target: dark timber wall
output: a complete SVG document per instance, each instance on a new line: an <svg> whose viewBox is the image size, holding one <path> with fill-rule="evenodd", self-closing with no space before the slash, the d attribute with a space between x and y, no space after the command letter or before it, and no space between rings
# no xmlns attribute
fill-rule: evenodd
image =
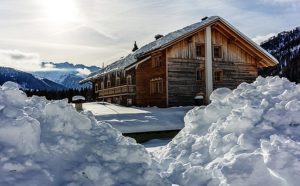
<svg viewBox="0 0 300 186"><path fill-rule="evenodd" d="M195 104L194 97L195 97L197 93L206 91L205 90L205 82L203 81L197 81L196 78L196 69L199 68L201 63L202 63L203 65L204 61L200 62L200 60L175 59L169 59L168 62L168 96L169 106L189 105L193 105Z"/></svg>

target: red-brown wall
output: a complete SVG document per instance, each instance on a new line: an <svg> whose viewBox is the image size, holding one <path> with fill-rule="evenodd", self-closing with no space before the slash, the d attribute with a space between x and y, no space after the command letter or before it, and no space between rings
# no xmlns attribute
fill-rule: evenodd
<svg viewBox="0 0 300 186"><path fill-rule="evenodd" d="M136 104L139 106L154 106L165 107L167 106L166 81L166 65L165 52L160 52L162 53L156 53L151 55L152 57L148 60L138 65L136 69ZM155 78L159 78L159 77L163 79L163 93L161 94L151 94L150 91L150 80ZM152 67L152 62L153 56L157 56L155 55L162 55L162 65L159 67Z"/></svg>

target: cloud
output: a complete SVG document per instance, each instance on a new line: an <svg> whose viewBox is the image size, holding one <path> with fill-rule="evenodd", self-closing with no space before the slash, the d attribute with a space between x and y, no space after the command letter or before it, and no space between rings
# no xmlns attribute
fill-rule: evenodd
<svg viewBox="0 0 300 186"><path fill-rule="evenodd" d="M170 3L170 0L135 1L131 0L117 1L119 0L91 0L87 1L73 0L77 7L80 14L80 18L76 23L70 22L62 25L60 19L56 25L54 20L50 22L45 15L49 7L40 6L45 2L33 0L23 1L11 0L7 0L1 3L0 20L0 48L15 48L26 51L37 51L40 55L41 61L70 61L81 64L101 66L104 61L106 65L115 60L130 53L133 46L133 42L137 41L139 47L154 40L153 36L156 34L165 34L176 30L188 25L200 21L203 16L220 15L246 35L257 40L256 36L262 36L268 33L278 33L299 26L299 18L300 0L257 0L251 1L229 0L212 0L208 1L194 0L175 0ZM261 39L256 42L259 42L265 39Z"/></svg>
<svg viewBox="0 0 300 186"><path fill-rule="evenodd" d="M10 67L13 68L24 71L28 71L35 70L41 68L40 56L36 53L28 53L17 50L6 50L0 49L0 66Z"/></svg>
<svg viewBox="0 0 300 186"><path fill-rule="evenodd" d="M82 69L78 68L79 69L76 69L78 73L78 75L88 75L92 72L90 70L86 68Z"/></svg>
<svg viewBox="0 0 300 186"><path fill-rule="evenodd" d="M44 68L52 69L55 68L55 65L50 63L45 63L43 67Z"/></svg>
<svg viewBox="0 0 300 186"><path fill-rule="evenodd" d="M262 43L262 42L267 40L271 37L275 36L277 34L275 33L268 33L270 34L263 35L259 35L251 39L258 44Z"/></svg>
<svg viewBox="0 0 300 186"><path fill-rule="evenodd" d="M296 3L300 1L298 0L263 0L263 2L268 3L277 3L281 4L290 3Z"/></svg>

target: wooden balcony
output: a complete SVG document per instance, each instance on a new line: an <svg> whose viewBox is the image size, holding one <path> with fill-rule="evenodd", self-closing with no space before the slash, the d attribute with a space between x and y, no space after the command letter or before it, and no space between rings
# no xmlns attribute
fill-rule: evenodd
<svg viewBox="0 0 300 186"><path fill-rule="evenodd" d="M136 90L136 86L134 85L124 85L122 86L114 87L101 90L96 91L97 94L98 92L98 97L100 98L109 97L125 95L135 95Z"/></svg>

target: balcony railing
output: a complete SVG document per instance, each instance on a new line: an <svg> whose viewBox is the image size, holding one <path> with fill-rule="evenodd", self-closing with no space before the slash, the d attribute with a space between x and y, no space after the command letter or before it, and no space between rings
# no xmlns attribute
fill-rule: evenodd
<svg viewBox="0 0 300 186"><path fill-rule="evenodd" d="M124 85L122 86L114 87L101 90L99 90L95 93L98 93L98 96L101 97L117 96L120 95L134 95L136 90L136 86L134 85Z"/></svg>

